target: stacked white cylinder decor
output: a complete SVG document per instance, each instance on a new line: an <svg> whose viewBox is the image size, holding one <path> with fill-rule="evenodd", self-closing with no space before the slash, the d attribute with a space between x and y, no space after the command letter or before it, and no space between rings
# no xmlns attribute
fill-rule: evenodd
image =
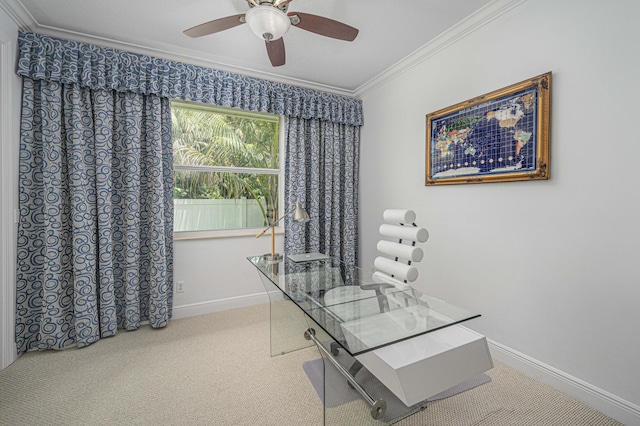
<svg viewBox="0 0 640 426"><path fill-rule="evenodd" d="M387 223L382 224L378 230L383 239L378 242L377 249L382 255L377 257L374 261L375 272L374 277L382 281L393 284L400 288L418 279L418 269L411 264L421 261L424 255L422 248L416 246L416 243L425 243L429 237L429 233L426 228L415 225L416 215L414 211L402 209L386 209L383 214L383 218Z"/></svg>

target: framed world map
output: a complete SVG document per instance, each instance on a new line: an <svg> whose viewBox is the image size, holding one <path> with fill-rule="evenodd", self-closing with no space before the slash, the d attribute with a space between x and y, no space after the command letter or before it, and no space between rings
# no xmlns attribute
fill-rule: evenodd
<svg viewBox="0 0 640 426"><path fill-rule="evenodd" d="M426 115L426 185L474 183L549 179L550 107L552 72L544 74Z"/></svg>

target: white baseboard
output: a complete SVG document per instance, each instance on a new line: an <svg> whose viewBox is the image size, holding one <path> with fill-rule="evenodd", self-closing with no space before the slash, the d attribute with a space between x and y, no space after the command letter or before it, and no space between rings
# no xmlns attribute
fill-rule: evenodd
<svg viewBox="0 0 640 426"><path fill-rule="evenodd" d="M640 406L630 402L539 361L494 341L487 339L493 357L535 379L540 381L581 402L627 425L640 425Z"/></svg>
<svg viewBox="0 0 640 426"><path fill-rule="evenodd" d="M261 304L268 303L269 299L266 293L262 292L243 296L188 304L184 305L174 306L173 311L172 319L178 319L213 313L238 308Z"/></svg>

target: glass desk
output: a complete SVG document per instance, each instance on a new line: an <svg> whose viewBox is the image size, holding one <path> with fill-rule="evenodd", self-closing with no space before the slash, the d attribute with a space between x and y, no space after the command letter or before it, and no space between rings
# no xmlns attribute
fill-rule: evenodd
<svg viewBox="0 0 640 426"><path fill-rule="evenodd" d="M332 258L299 262L295 262L287 257L277 262L268 261L261 256L247 258L257 269L270 299L271 356L314 345L318 347L325 365L325 395L332 384L327 382L327 362L339 371L350 387L358 392L366 402L374 424L394 422L424 406L423 400L416 402L400 388L383 398L373 395L356 378L366 361L365 370L379 370L380 358L387 357L381 370L372 374L384 381L385 376L395 374L396 359L389 361L387 352L397 350L408 340L414 347L418 341L421 346L439 346L437 339L427 342L428 335L441 336L438 331L480 316L423 293L403 283L380 281L373 272L349 265ZM341 424L341 415L332 415L325 406L325 424ZM400 405L399 409L387 410L390 404ZM385 363L393 367L387 372ZM446 341L443 346L452 346Z"/></svg>

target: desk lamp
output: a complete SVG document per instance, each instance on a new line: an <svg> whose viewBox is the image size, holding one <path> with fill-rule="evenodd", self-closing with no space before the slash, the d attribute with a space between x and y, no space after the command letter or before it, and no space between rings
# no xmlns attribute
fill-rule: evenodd
<svg viewBox="0 0 640 426"><path fill-rule="evenodd" d="M256 239L260 237L267 231L271 229L271 254L265 254L264 257L268 261L277 261L282 260L283 256L281 255L283 254L275 253L275 234L274 229L277 225L283 218L289 214L292 214L292 221L300 223L304 223L309 222L310 218L308 214L299 202L297 202L294 208L282 216L266 228L256 235Z"/></svg>

